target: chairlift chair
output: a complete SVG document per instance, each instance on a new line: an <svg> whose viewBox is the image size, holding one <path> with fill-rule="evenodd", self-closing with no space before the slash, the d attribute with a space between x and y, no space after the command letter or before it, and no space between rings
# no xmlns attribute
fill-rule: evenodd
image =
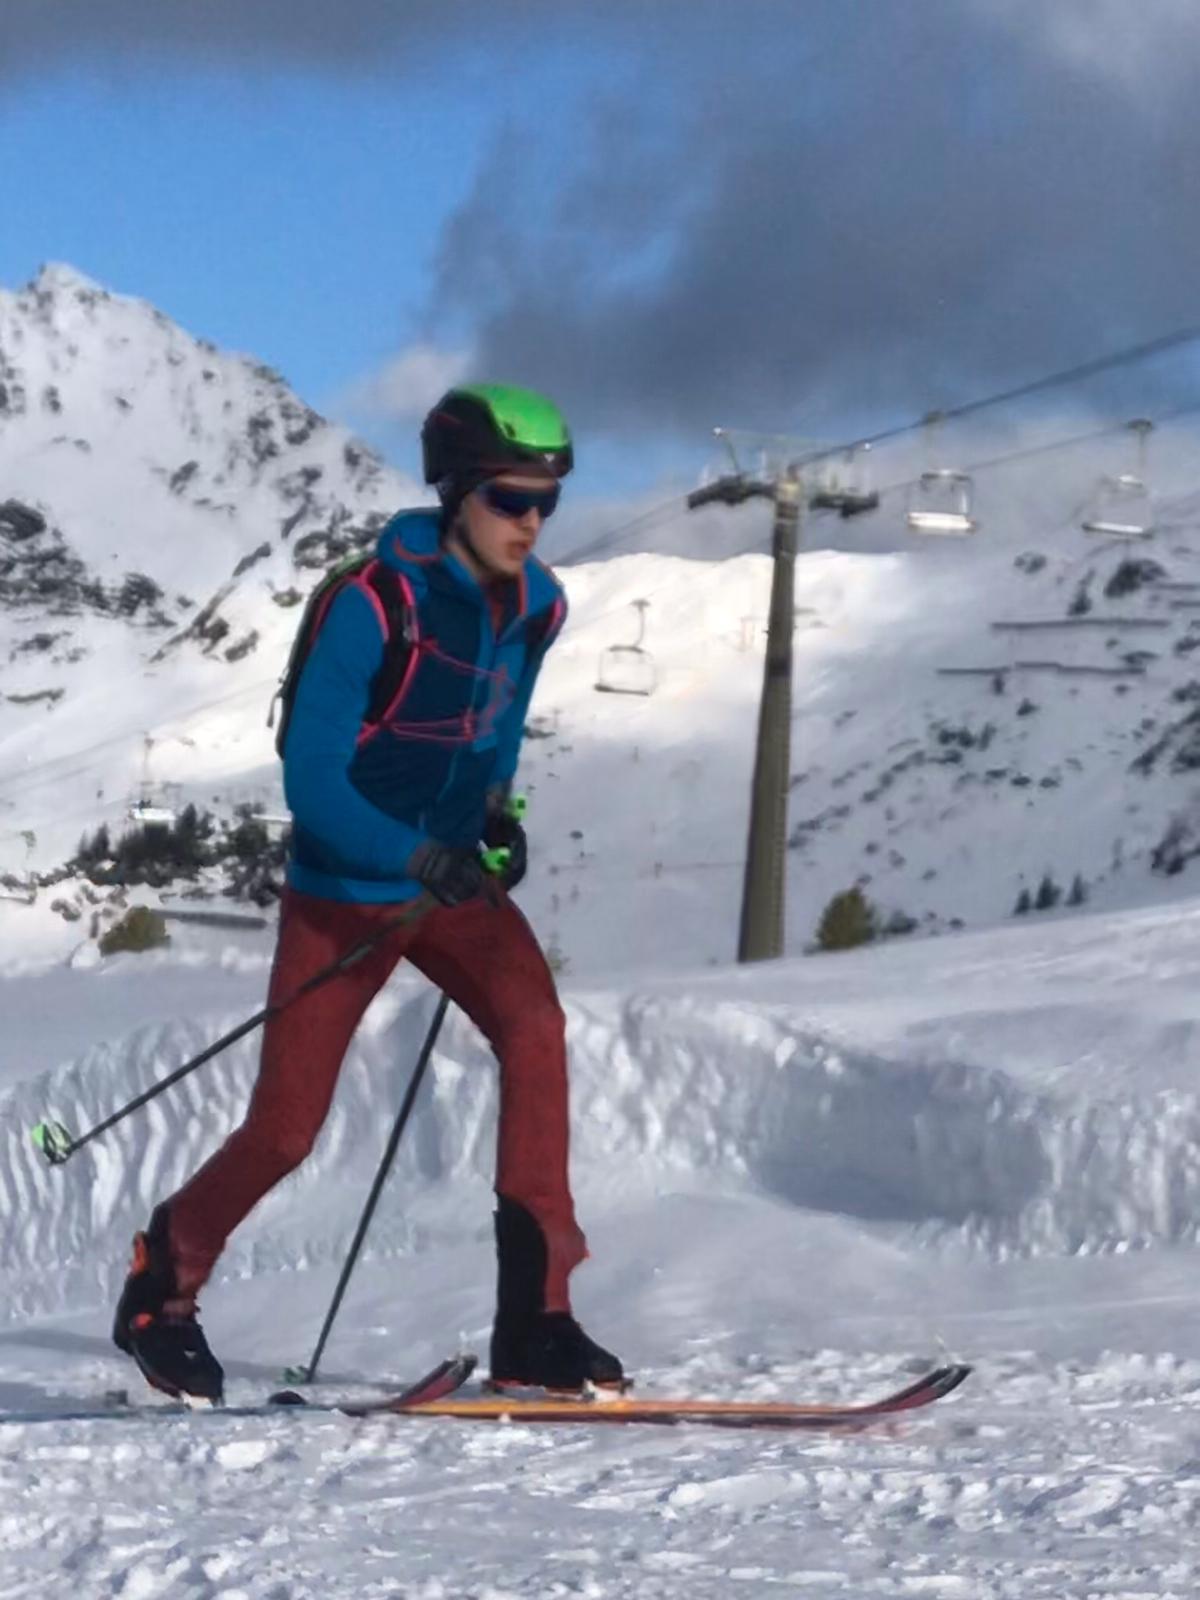
<svg viewBox="0 0 1200 1600"><path fill-rule="evenodd" d="M844 520L879 507L879 495L870 486L869 461L870 444L864 443L847 448L838 459L826 463L809 500L811 508L837 511Z"/></svg>
<svg viewBox="0 0 1200 1600"><path fill-rule="evenodd" d="M148 797L144 796L130 805L127 814L130 820L146 826L156 825L173 826L177 819L177 812L168 806L157 804Z"/></svg>
<svg viewBox="0 0 1200 1600"><path fill-rule="evenodd" d="M138 798L129 805L127 812L128 819L144 826L173 826L177 817L177 809L167 802L168 786L164 784L153 784L150 775L151 752L157 740L148 732L143 734L143 759L141 780ZM179 785L171 785L170 788L179 793Z"/></svg>
<svg viewBox="0 0 1200 1600"><path fill-rule="evenodd" d="M974 533L979 526L972 514L973 481L969 473L947 468L926 470L920 476L906 516L907 526L916 534L940 536L962 536Z"/></svg>
<svg viewBox="0 0 1200 1600"><path fill-rule="evenodd" d="M1146 472L1147 439L1154 425L1146 419L1135 419L1126 425L1136 442L1135 470L1101 478L1089 512L1081 523L1082 531L1116 539L1143 539L1153 537L1154 530L1153 512Z"/></svg>
<svg viewBox="0 0 1200 1600"><path fill-rule="evenodd" d="M1115 477L1102 479L1094 500L1092 511L1082 521L1081 526L1084 532L1120 539L1143 539L1151 537L1154 531L1152 509L1146 482L1133 474L1122 474Z"/></svg>
<svg viewBox="0 0 1200 1600"><path fill-rule="evenodd" d="M639 632L634 644L609 646L600 654L595 689L599 692L650 696L657 686L657 675L653 658L642 644L645 634L645 611L649 602L643 599L633 602L639 613Z"/></svg>

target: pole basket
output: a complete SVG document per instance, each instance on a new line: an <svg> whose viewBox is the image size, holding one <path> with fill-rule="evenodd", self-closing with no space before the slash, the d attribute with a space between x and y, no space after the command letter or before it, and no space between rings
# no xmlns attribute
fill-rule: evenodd
<svg viewBox="0 0 1200 1600"><path fill-rule="evenodd" d="M52 1120L47 1120L37 1124L31 1131L31 1139L50 1165L63 1165L72 1153L74 1141L72 1136L62 1123Z"/></svg>

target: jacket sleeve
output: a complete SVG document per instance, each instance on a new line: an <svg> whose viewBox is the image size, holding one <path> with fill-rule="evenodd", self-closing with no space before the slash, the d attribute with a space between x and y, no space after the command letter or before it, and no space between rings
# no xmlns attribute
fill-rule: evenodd
<svg viewBox="0 0 1200 1600"><path fill-rule="evenodd" d="M384 642L380 624L367 597L350 585L335 598L313 644L298 683L284 748L284 786L286 801L298 824L348 861L361 866L371 876L403 878L408 858L425 837L419 830L383 812L356 789L349 776L373 678L383 658Z"/></svg>
<svg viewBox="0 0 1200 1600"><path fill-rule="evenodd" d="M562 630L567 614L566 594L560 591L557 618L546 634L539 648L530 655L523 670L512 701L499 720L497 728L498 747L489 787L494 787L511 784L517 770L524 730L533 693L544 658Z"/></svg>

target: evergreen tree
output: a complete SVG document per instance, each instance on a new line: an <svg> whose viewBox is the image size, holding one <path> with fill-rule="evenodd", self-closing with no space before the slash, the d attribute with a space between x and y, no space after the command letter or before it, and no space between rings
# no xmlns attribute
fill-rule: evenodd
<svg viewBox="0 0 1200 1600"><path fill-rule="evenodd" d="M84 833L79 845L76 860L81 869L86 873L112 856L112 848L110 834L107 824L102 824L91 837Z"/></svg>
<svg viewBox="0 0 1200 1600"><path fill-rule="evenodd" d="M1039 884L1034 904L1037 911L1051 909L1056 906L1062 898L1062 891L1054 881L1050 873L1046 873Z"/></svg>
<svg viewBox="0 0 1200 1600"><path fill-rule="evenodd" d="M193 871L204 865L209 856L204 843L211 830L211 823L207 817L203 823L194 804L187 804L176 819L171 832L171 844L173 860L182 871Z"/></svg>
<svg viewBox="0 0 1200 1600"><path fill-rule="evenodd" d="M817 944L820 949L828 951L849 949L872 941L877 937L878 929L875 909L856 885L849 890L833 896L822 914L817 931Z"/></svg>

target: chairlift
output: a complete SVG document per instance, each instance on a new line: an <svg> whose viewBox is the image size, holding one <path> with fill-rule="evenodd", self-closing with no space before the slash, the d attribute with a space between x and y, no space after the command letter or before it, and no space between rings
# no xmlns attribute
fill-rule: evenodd
<svg viewBox="0 0 1200 1600"><path fill-rule="evenodd" d="M845 519L878 508L880 496L870 486L869 461L870 444L863 443L848 448L836 459L827 463L809 500L811 508L837 511Z"/></svg>
<svg viewBox="0 0 1200 1600"><path fill-rule="evenodd" d="M171 826L177 821L176 811L167 806L155 803L149 796L143 796L128 807L127 815L129 819L144 826L158 825Z"/></svg>
<svg viewBox="0 0 1200 1600"><path fill-rule="evenodd" d="M1145 419L1137 419L1126 425L1136 440L1136 470L1102 478L1094 496L1091 509L1080 524L1084 532L1117 539L1146 539L1154 535L1153 509L1146 474L1147 438L1154 424Z"/></svg>
<svg viewBox="0 0 1200 1600"><path fill-rule="evenodd" d="M974 533L979 526L972 514L973 481L969 473L947 468L923 471L915 487L906 517L907 526L916 534L940 536L962 536Z"/></svg>
<svg viewBox="0 0 1200 1600"><path fill-rule="evenodd" d="M153 785L150 775L151 752L157 740L148 732L143 735L143 757L142 772L138 798L129 805L127 812L128 819L144 826L173 826L177 817L177 810L167 802L167 785ZM174 789L178 792L178 786L172 785Z"/></svg>
<svg viewBox="0 0 1200 1600"><path fill-rule="evenodd" d="M1132 474L1121 474L1115 477L1102 479L1096 493L1093 509L1081 523L1082 530L1088 533L1120 539L1143 539L1152 537L1154 531L1149 493L1144 482Z"/></svg>
<svg viewBox="0 0 1200 1600"><path fill-rule="evenodd" d="M600 692L650 696L657 686L657 676L653 658L643 645L645 634L645 612L649 602L643 598L633 602L639 613L639 629L636 641L629 645L617 645L606 648L599 659L595 689Z"/></svg>

